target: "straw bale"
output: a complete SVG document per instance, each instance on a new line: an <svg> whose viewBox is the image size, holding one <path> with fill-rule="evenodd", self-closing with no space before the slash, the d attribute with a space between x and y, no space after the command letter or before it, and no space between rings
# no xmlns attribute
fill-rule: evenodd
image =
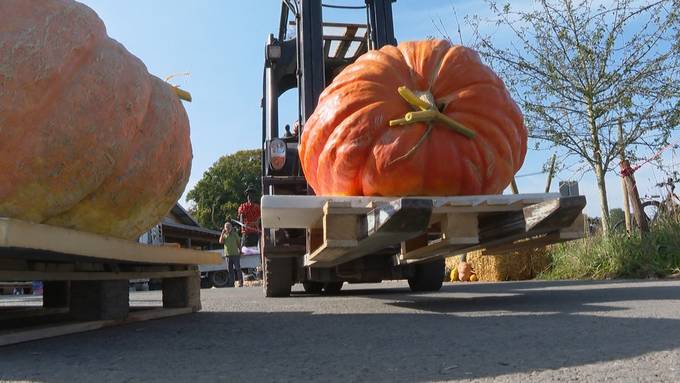
<svg viewBox="0 0 680 383"><path fill-rule="evenodd" d="M499 254L493 254L487 253L485 249L468 252L466 256L466 261L472 265L476 274L480 281L502 281L525 280L534 278L539 273L546 269L549 263L546 248L539 248ZM446 259L446 265L447 273L456 268L462 257L458 255Z"/></svg>

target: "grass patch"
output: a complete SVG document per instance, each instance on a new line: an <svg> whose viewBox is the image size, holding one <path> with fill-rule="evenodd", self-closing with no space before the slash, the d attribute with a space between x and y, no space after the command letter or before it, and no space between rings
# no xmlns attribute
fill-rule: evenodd
<svg viewBox="0 0 680 383"><path fill-rule="evenodd" d="M642 236L638 233L629 234L621 233L613 233L607 238L598 235L580 240L565 243L554 246L549 250L550 264L548 269L538 275L538 279L593 279L661 277L680 272L680 219L672 219L655 225L647 235Z"/></svg>

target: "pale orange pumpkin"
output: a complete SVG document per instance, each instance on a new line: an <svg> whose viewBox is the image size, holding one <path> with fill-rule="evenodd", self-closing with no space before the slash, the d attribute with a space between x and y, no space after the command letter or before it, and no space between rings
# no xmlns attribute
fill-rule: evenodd
<svg viewBox="0 0 680 383"><path fill-rule="evenodd" d="M460 281L469 281L474 272L472 265L464 261L463 261L457 264L458 277Z"/></svg>
<svg viewBox="0 0 680 383"><path fill-rule="evenodd" d="M94 11L80 3L70 0L1 0L0 5L0 215L94 232L124 238L134 238L159 221L177 201L188 180L192 158L187 114L171 86L148 73L143 63L106 34L104 25Z"/></svg>
<svg viewBox="0 0 680 383"><path fill-rule="evenodd" d="M317 107L304 126L299 153L306 179L318 195L467 195L500 193L510 182L523 163L527 148L527 133L521 113L498 76L482 62L475 51L439 39L403 43L368 52L342 71L320 97ZM439 121L389 124L402 119L417 109L398 92L399 87L405 87L428 102L448 123ZM457 124L475 137L466 136L451 127Z"/></svg>

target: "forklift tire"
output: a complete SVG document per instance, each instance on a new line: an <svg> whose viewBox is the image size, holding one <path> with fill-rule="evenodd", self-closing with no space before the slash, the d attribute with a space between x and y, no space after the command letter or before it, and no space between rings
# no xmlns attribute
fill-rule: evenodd
<svg viewBox="0 0 680 383"><path fill-rule="evenodd" d="M333 282L325 283L323 286L325 296L326 295L338 295L341 290L344 283L345 282L339 281L341 282Z"/></svg>
<svg viewBox="0 0 680 383"><path fill-rule="evenodd" d="M433 292L438 291L441 289L443 282L445 270L445 259L441 259L430 262L415 265L415 272L412 278L408 278L408 283L412 292Z"/></svg>
<svg viewBox="0 0 680 383"><path fill-rule="evenodd" d="M320 282L303 282L303 287L306 293L313 294L321 294L324 286L324 284Z"/></svg>
<svg viewBox="0 0 680 383"><path fill-rule="evenodd" d="M270 258L264 257L263 289L266 297L286 297L290 296L293 279L293 260L290 258Z"/></svg>
<svg viewBox="0 0 680 383"><path fill-rule="evenodd" d="M208 273L208 280L214 287L221 288L227 287L229 284L229 273L226 271L217 271Z"/></svg>

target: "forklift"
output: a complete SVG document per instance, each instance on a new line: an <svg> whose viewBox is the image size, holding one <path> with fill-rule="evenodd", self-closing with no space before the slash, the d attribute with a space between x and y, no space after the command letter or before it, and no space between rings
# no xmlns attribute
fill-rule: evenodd
<svg viewBox="0 0 680 383"><path fill-rule="evenodd" d="M397 44L394 34L392 14L392 3L397 0L365 0L365 4L354 6L328 5L318 0L282 0L278 35L269 34L265 49L265 65L263 79L262 122L262 186L263 196L280 195L312 195L313 191L306 182L299 159L297 150L306 120L313 113L321 93L341 70L369 50ZM444 273L444 259L416 266L395 266L390 258L396 250L389 246L364 257L330 268L304 266L304 255L309 252L309 229L263 229L260 241L263 270L263 286L266 297L289 296L293 283L302 283L305 291L311 293L337 294L345 282L356 283L408 278L422 290L436 291L441 287ZM297 87L299 104L298 123L293 132L281 130L278 116L279 98L284 92ZM323 22L323 8L353 9L366 14L366 24ZM295 37L287 36L289 26L295 28ZM413 279L417 275L422 280L420 284Z"/></svg>
<svg viewBox="0 0 680 383"><path fill-rule="evenodd" d="M376 283L386 280L407 280L413 292L433 292L441 289L445 272L445 256L479 249L515 251L583 237L583 209L586 202L584 196L549 193L502 195L421 197L347 197L315 196L303 173L298 154L298 147L307 120L313 112L323 91L343 69L368 51L395 44L392 11L393 0L364 0L364 5L350 6L325 4L318 0L282 0L278 35L269 34L265 48L262 108L262 234L260 240L264 292L267 297L290 296L292 284L301 283L307 293L332 295L339 293L344 283ZM298 120L292 132L279 122L279 98L286 91L296 88L298 92ZM367 22L360 24L323 22L323 8L342 8L365 12ZM289 27L294 28L294 36L289 35Z"/></svg>

